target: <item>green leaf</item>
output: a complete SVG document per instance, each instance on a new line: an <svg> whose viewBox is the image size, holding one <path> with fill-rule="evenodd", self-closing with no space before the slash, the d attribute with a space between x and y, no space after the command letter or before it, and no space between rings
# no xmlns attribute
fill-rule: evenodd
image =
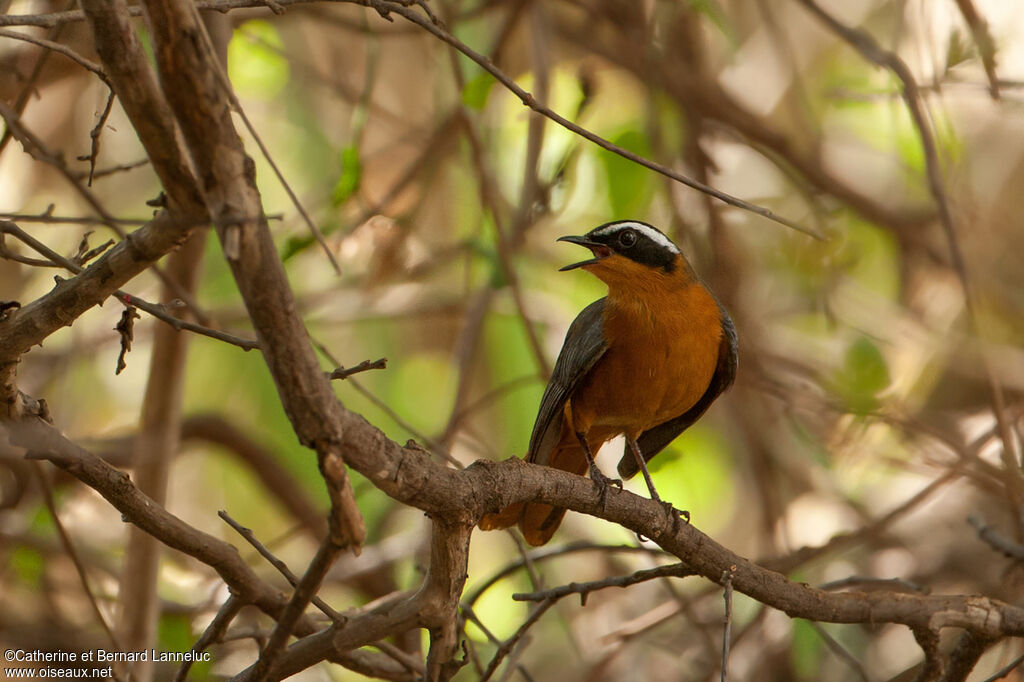
<svg viewBox="0 0 1024 682"><path fill-rule="evenodd" d="M45 569L45 562L41 553L28 547L16 547L9 553L8 564L13 570L18 579L24 583L36 587L40 586Z"/></svg>
<svg viewBox="0 0 1024 682"><path fill-rule="evenodd" d="M164 615L159 619L157 639L160 646L166 651L188 651L192 645L193 639L188 619L179 615Z"/></svg>
<svg viewBox="0 0 1024 682"><path fill-rule="evenodd" d="M341 175L332 192L332 200L335 206L341 205L351 197L360 187L362 169L358 146L348 145L340 152Z"/></svg>
<svg viewBox="0 0 1024 682"><path fill-rule="evenodd" d="M182 615L164 615L159 619L157 637L159 652L176 653L188 652L193 645L195 638L191 630L189 619ZM212 654L210 662L198 661L193 664L190 670L189 679L196 680L205 680L210 679L210 671L212 664Z"/></svg>
<svg viewBox="0 0 1024 682"><path fill-rule="evenodd" d="M293 235L288 238L282 248L280 256L282 261L287 261L302 252L315 242L315 238L311 235Z"/></svg>
<svg viewBox="0 0 1024 682"><path fill-rule="evenodd" d="M424 351L408 355L399 362L389 363L388 372L390 383L388 387L388 402L402 418L414 428L423 433L435 433L444 427L455 399L456 373L450 357L444 353ZM430 400L423 401L419 394L425 387L429 387Z"/></svg>
<svg viewBox="0 0 1024 682"><path fill-rule="evenodd" d="M290 76L288 61L280 53L283 42L277 30L271 23L261 20L251 20L242 24L233 34L228 46L228 73L233 86L238 93L247 96L267 100L277 97L287 84Z"/></svg>
<svg viewBox="0 0 1024 682"><path fill-rule="evenodd" d="M625 218L644 214L654 194L654 174L647 169L611 151L601 149L597 154L606 176L611 215L620 218ZM617 145L642 156L649 156L650 148L647 139L640 132L630 129L614 137L610 140Z"/></svg>
<svg viewBox="0 0 1024 682"><path fill-rule="evenodd" d="M496 81L488 72L482 72L467 82L464 86L462 92L462 102L467 106L477 110L481 110L485 107L489 93Z"/></svg>
<svg viewBox="0 0 1024 682"><path fill-rule="evenodd" d="M704 15L721 33L734 48L740 44L735 31L728 21L728 15L719 2L712 0L690 0L689 4L696 13Z"/></svg>
<svg viewBox="0 0 1024 682"><path fill-rule="evenodd" d="M946 71L962 63L974 58L976 54L973 41L965 40L964 36L960 30L955 30L951 32L946 58L946 62L945 67Z"/></svg>
<svg viewBox="0 0 1024 682"><path fill-rule="evenodd" d="M817 679L821 672L820 665L824 653L822 640L820 636L808 622L802 619L793 619L792 644L790 648L794 669L800 679Z"/></svg>
<svg viewBox="0 0 1024 682"><path fill-rule="evenodd" d="M851 344L846 353L843 366L836 376L836 391L844 399L851 411L862 414L877 408L879 402L876 395L887 387L891 380L886 361L876 344L866 337L861 336Z"/></svg>
<svg viewBox="0 0 1024 682"><path fill-rule="evenodd" d="M728 442L720 433L706 424L700 423L688 429L648 463L659 492L664 499L680 502L685 501L686 509L712 532L726 525L736 507L736 479ZM637 476L626 485L639 494L647 490L641 476Z"/></svg>

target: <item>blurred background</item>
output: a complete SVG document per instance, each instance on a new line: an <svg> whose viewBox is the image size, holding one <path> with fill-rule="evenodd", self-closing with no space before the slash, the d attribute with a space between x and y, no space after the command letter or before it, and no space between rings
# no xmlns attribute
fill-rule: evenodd
<svg viewBox="0 0 1024 682"><path fill-rule="evenodd" d="M229 12L228 74L244 108L341 266L337 275L249 136L264 204L310 333L324 350L324 369L387 357L387 367L334 383L341 401L400 442L408 440L462 463L523 455L543 388L569 322L605 288L587 273L556 271L580 255L555 239L617 218L649 221L673 237L730 311L740 335L740 372L735 387L652 464L661 496L690 511L694 525L740 554L815 586L856 576L903 579L902 588L1020 600L1021 569L991 549L965 520L972 513L1010 539L1016 534L984 357L1005 394L1005 420L1018 434L1024 407L1024 108L1024 5L1007 0L831 2L825 9L903 57L918 82L936 140L948 200L975 297L976 326L928 185L922 143L891 72L869 64L796 1L431 0L429 7L454 35L555 111L617 145L769 209L825 237L819 240L710 198L604 150L532 112L484 70L416 25L347 3L294 4L279 16L263 8ZM313 454L296 441L259 353L195 336L188 353L182 449L171 467L168 509L191 524L237 545L265 578L285 588L284 581L216 516L224 508L299 573L317 548L326 498ZM720 588L690 577L564 600L540 619L496 679L717 680L723 606ZM111 299L27 354L18 370L21 390L46 399L56 424L71 438L125 468L148 374L153 318L140 319L125 371L115 376L122 306ZM79 650L105 641L34 478L24 461L0 458L0 643L7 647ZM457 679L472 680L530 612L511 593L634 571L670 560L622 528L571 513L551 545L530 554L534 578L525 570L521 543L512 533L475 533L466 594L470 662ZM730 680L886 680L917 664L921 653L906 627L819 625L790 618L736 594ZM0 97L82 179L89 172L90 133L106 103L107 87L73 61L0 35ZM369 534L364 554L337 563L320 595L341 609L420 584L428 520L352 475ZM5 135L0 146L0 211L58 252L73 255L87 230L90 247L115 237L62 173ZM59 516L81 554L108 619L115 613L126 529L118 514L93 491L50 468ZM161 188L126 117L116 104L103 130L91 193L114 217L145 221ZM187 651L226 597L225 585L210 568L169 550L161 562L159 649ZM218 329L253 336L216 240L209 239L196 302ZM268 622L248 609L192 679L228 677L250 662ZM26 303L52 289L55 270L2 260L0 298ZM16 30L57 41L96 61L85 23ZM970 679L983 680L1023 652L1019 640L991 648ZM50 0L6 0L9 15L67 10ZM300 679L364 679L338 666L318 666ZM160 282L148 272L125 289L157 301ZM598 459L611 472L622 447L617 440ZM421 644L416 633L395 644L411 652ZM33 255L8 238L3 254ZM626 485L646 496L642 480Z"/></svg>

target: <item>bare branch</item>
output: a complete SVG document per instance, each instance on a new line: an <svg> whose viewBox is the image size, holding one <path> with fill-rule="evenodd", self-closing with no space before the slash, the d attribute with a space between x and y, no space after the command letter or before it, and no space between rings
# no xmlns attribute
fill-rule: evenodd
<svg viewBox="0 0 1024 682"><path fill-rule="evenodd" d="M365 537L365 529L339 452L341 407L319 365L303 322L297 313L294 298L267 224L255 180L252 160L246 154L232 121L230 103L216 77L216 68L195 7L180 0L168 3L151 0L145 4L152 28L156 60L162 76L161 83L175 113L196 168L201 169L203 197L216 226L223 249L258 336L263 353L285 409L300 441L317 452L321 472L325 479L332 502L331 532L338 534L338 544L358 549Z"/></svg>
<svg viewBox="0 0 1024 682"><path fill-rule="evenodd" d="M69 324L86 311L117 292L119 287L149 267L166 253L182 243L195 225L177 223L166 211L161 211L155 218L110 249L74 278L59 282L51 292L24 306L0 326L0 363L14 360L55 331Z"/></svg>
<svg viewBox="0 0 1024 682"><path fill-rule="evenodd" d="M1017 561L1024 561L1024 546L1007 538L991 527L977 514L972 514L968 516L967 521L978 533L978 537L994 549L1006 556Z"/></svg>
<svg viewBox="0 0 1024 682"><path fill-rule="evenodd" d="M623 576L614 576L599 580L583 583L571 583L561 586L529 593L514 593L511 598L516 601L534 601L557 600L571 594L579 594L581 598L581 605L585 606L587 597L591 592L609 587L625 588L635 584L663 577L685 577L694 575L693 570L683 563L677 563L638 571L632 574Z"/></svg>
<svg viewBox="0 0 1024 682"><path fill-rule="evenodd" d="M812 0L799 0L807 9L870 62L888 69L899 79L903 86L902 94L908 111L921 139L929 190L937 206L939 219L945 233L953 264L965 296L965 302L973 330L981 338L974 291L968 273L966 261L957 236L957 231L944 186L942 171L933 133L926 117L918 85L906 63L895 53L882 49L870 34L841 23ZM1002 388L997 378L988 353L983 351L981 355L991 396L992 408L1003 445L1001 454L1006 474L1008 504L1019 529L1024 529L1024 516L1021 512L1021 502L1024 497L1024 474L1021 470L1022 462L1017 442L1005 414L1005 401Z"/></svg>
<svg viewBox="0 0 1024 682"><path fill-rule="evenodd" d="M232 622L245 604L245 602L232 594L223 604L213 619L196 642L189 651L196 654L203 652L207 648L221 639ZM174 678L174 682L184 682L192 665L192 659L183 661Z"/></svg>
<svg viewBox="0 0 1024 682"><path fill-rule="evenodd" d="M183 329L237 346L245 350L259 348L258 342L241 338L225 332L200 325L180 318L168 312L166 308L117 289L110 293L127 306L134 306L159 319L179 331ZM57 253L13 223L0 220L0 233L11 234L47 258L53 264L79 274L83 272L83 268ZM78 281L76 279L61 281L58 286Z"/></svg>
<svg viewBox="0 0 1024 682"><path fill-rule="evenodd" d="M67 58L93 73L109 86L110 82L106 74L99 65L83 57L65 45L49 40L5 29L0 29L0 37L19 40L45 48L61 55Z"/></svg>
<svg viewBox="0 0 1024 682"><path fill-rule="evenodd" d="M262 556L276 569L282 574L293 588L297 588L300 582L299 577L294 574L284 562L277 557L262 543L257 539L251 529L243 526L236 521L225 511L219 511L218 516L222 519L244 538ZM346 618L315 595L310 601L327 616L335 622L343 622Z"/></svg>
<svg viewBox="0 0 1024 682"><path fill-rule="evenodd" d="M380 369L386 369L387 365L387 358L380 358L374 361L364 360L355 366L350 368L338 367L328 374L329 380L343 380L355 374L369 370Z"/></svg>
<svg viewBox="0 0 1024 682"><path fill-rule="evenodd" d="M400 3L386 0L364 0L368 4L384 16L393 12L420 26L471 59L493 76L505 87L521 99L524 105L580 136L612 152L683 184L713 197L727 204L753 213L818 239L825 239L822 235L811 229L778 215L766 208L753 204L701 183L668 167L644 158L619 146L572 122L540 103L486 57L471 48L440 26Z"/></svg>
<svg viewBox="0 0 1024 682"><path fill-rule="evenodd" d="M732 577L734 567L731 567L722 573L721 580L723 587L723 596L724 604L721 661L720 682L726 682L728 661L732 642L732 598L733 594Z"/></svg>
<svg viewBox="0 0 1024 682"><path fill-rule="evenodd" d="M992 98L997 101L1000 99L999 80L996 70L995 43L987 23L977 10L972 0L956 0L957 5L971 32L978 49L989 85L989 90Z"/></svg>
<svg viewBox="0 0 1024 682"><path fill-rule="evenodd" d="M261 651L253 673L253 679L260 682L271 679L278 679L273 674L276 661L281 654L298 620L302 615L307 605L314 597L324 577L335 559L343 549L329 534L322 543L302 578L295 587L292 598L278 619L267 643Z"/></svg>

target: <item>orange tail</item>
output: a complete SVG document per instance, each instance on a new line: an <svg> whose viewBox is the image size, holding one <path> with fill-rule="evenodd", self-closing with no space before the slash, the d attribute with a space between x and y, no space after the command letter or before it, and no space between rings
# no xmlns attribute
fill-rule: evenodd
<svg viewBox="0 0 1024 682"><path fill-rule="evenodd" d="M567 509L541 503L514 503L497 513L484 515L478 526L484 530L505 529L517 523L527 542L532 546L540 546L546 544L557 530ZM574 438L567 442L565 438L551 453L547 464L552 467L580 475L584 474L587 470L586 456Z"/></svg>

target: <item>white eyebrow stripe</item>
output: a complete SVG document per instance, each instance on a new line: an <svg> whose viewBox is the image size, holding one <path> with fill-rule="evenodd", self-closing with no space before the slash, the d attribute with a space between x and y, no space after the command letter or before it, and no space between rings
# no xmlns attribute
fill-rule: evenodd
<svg viewBox="0 0 1024 682"><path fill-rule="evenodd" d="M625 229L632 229L644 235L652 241L669 250L671 253L678 254L679 250L663 233L645 224L629 221L624 221L609 225L595 232L594 235L606 236Z"/></svg>

